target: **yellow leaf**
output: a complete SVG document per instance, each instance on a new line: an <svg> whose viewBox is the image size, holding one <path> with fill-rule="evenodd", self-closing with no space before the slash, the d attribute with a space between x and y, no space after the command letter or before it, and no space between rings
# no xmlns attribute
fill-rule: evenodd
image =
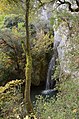
<svg viewBox="0 0 79 119"><path fill-rule="evenodd" d="M75 109L74 108L73 113L76 113L77 111L77 109Z"/></svg>

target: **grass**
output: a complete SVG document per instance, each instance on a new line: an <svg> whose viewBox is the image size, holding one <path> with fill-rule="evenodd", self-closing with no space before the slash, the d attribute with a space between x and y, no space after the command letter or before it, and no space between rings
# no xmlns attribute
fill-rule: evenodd
<svg viewBox="0 0 79 119"><path fill-rule="evenodd" d="M66 81L61 82L60 86L61 90L60 88L61 92L57 95L57 100L56 100L52 98L48 100L46 100L46 99L42 97L38 97L36 103L35 112L36 110L36 115L38 115L42 118L40 119L50 119L48 118L53 119L79 119L79 88L78 90L79 85L78 80L68 79L64 80Z"/></svg>

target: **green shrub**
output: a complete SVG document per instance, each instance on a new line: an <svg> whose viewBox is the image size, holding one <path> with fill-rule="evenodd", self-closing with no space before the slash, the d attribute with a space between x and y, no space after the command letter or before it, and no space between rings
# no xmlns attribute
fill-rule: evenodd
<svg viewBox="0 0 79 119"><path fill-rule="evenodd" d="M2 118L3 119L14 119L21 118L19 119L24 118L26 111L25 107L24 106L23 100L23 96L21 92L21 83L22 85L21 81L15 80L17 81L12 81L8 83L3 87L0 87L0 119Z"/></svg>
<svg viewBox="0 0 79 119"><path fill-rule="evenodd" d="M45 98L41 97L41 96L37 98L35 109L36 113L36 115L38 115L43 119L50 119L48 118L53 119L78 119L79 117L79 88L78 90L79 85L79 81L74 79L75 80L69 79L67 79L61 83L60 88L61 88L61 92L57 95L57 100L53 99L53 96L51 99L47 99L47 101Z"/></svg>
<svg viewBox="0 0 79 119"><path fill-rule="evenodd" d="M18 23L24 22L24 20L21 16L12 14L8 15L6 15L4 19L4 26L7 28L12 28L14 26L18 27Z"/></svg>
<svg viewBox="0 0 79 119"><path fill-rule="evenodd" d="M4 27L3 26L5 14L0 14L0 28Z"/></svg>

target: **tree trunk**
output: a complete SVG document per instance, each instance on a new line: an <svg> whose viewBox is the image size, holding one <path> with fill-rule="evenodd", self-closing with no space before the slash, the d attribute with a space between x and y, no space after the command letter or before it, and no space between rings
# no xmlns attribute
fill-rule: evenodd
<svg viewBox="0 0 79 119"><path fill-rule="evenodd" d="M26 61L25 74L26 78L25 83L25 102L28 114L34 113L33 112L33 108L30 97L30 93L31 79L32 65L32 60L30 48L29 35L29 24L28 26L29 22L28 24L29 14L29 6L30 0L26 0L26 13L25 17L26 25Z"/></svg>
<svg viewBox="0 0 79 119"><path fill-rule="evenodd" d="M28 54L26 58L27 64L26 62L25 74L26 78L25 85L25 100L27 111L29 114L33 113L33 108L30 97L30 93L31 79L32 65L32 61L31 54Z"/></svg>

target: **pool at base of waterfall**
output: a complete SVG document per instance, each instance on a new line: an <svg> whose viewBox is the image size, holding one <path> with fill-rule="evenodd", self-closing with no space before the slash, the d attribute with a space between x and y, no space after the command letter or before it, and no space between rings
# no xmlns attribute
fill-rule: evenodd
<svg viewBox="0 0 79 119"><path fill-rule="evenodd" d="M42 91L42 95L43 94L47 95L48 94L57 92L57 90L53 89L50 89Z"/></svg>
<svg viewBox="0 0 79 119"><path fill-rule="evenodd" d="M58 92L58 90L54 89L47 89L49 90L45 90L40 93L44 96L48 96L53 97L51 96L56 96Z"/></svg>

